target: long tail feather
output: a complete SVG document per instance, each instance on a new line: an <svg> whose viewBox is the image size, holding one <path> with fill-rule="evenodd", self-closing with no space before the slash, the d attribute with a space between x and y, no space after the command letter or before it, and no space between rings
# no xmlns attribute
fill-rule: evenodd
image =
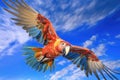
<svg viewBox="0 0 120 80"><path fill-rule="evenodd" d="M42 54L41 50L42 52L42 48L28 47L26 48L24 48L24 55L26 56L26 60L25 58L27 64L33 68L34 69L38 71L43 71L44 73L47 69L48 70L49 67L51 72L52 68L55 68L53 67L54 65L54 60L52 59L46 58L41 55Z"/></svg>

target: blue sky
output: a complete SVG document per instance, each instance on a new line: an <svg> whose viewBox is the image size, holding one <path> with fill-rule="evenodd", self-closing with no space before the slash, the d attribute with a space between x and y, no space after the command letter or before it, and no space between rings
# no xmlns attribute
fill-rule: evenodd
<svg viewBox="0 0 120 80"><path fill-rule="evenodd" d="M103 0L105 1L97 0L45 0L25 0L28 4L45 16L50 19L53 24L55 29L56 29L58 35L65 40L70 42L72 44L80 46L86 47L94 51L98 57L102 60L104 64L113 69L118 69L120 70L120 39L120 4L119 6L120 0ZM56 62L56 67L54 71L52 72L48 71L44 73L35 71L25 64L24 56L22 56L22 47L27 45L30 46L37 46L37 47L41 46L41 45L30 37L28 35L22 28L15 25L14 21L10 20L11 15L5 11L4 12L3 7L7 7L0 1L0 32L0 80L70 80L68 79L75 80L95 80L97 79L93 76L92 76L88 78L84 75L84 72L80 71L76 66L71 64L68 60L63 58L64 57L59 57L55 60ZM119 79L120 76L116 75Z"/></svg>

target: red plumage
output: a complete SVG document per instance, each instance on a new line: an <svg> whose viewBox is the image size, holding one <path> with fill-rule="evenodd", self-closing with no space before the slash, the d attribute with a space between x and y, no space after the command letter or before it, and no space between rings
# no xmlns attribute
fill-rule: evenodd
<svg viewBox="0 0 120 80"><path fill-rule="evenodd" d="M79 46L75 46L66 41L65 41L58 36L55 31L51 22L47 18L40 14L32 8L25 3L24 0L21 0L14 2L11 0L10 0L7 2L6 2L3 0L6 5L12 9L13 10L4 9L15 16L16 17L11 19L15 20L17 25L22 26L24 30L26 30L29 34L31 36L37 40L39 42L45 46L42 48L31 47L25 48L25 55L27 56L26 60L27 64L31 66L33 68L39 71L44 70L42 71L46 71L50 66L50 69L53 69L54 67L54 60L56 57L61 55L66 58L70 60L79 67L82 69L80 70L84 70L86 75L87 76L92 75L90 74L94 73L98 80L100 80L98 73L100 73L105 80L107 80L103 73L106 73L111 79L115 79L118 80L112 73L113 71L104 65L97 57L94 53L94 52L86 48L81 47ZM115 71L114 73L116 73Z"/></svg>

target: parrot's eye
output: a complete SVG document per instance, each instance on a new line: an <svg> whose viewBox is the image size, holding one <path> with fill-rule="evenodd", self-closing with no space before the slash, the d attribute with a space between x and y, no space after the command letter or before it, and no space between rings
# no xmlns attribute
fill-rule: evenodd
<svg viewBox="0 0 120 80"><path fill-rule="evenodd" d="M62 46L65 46L65 43L62 43Z"/></svg>

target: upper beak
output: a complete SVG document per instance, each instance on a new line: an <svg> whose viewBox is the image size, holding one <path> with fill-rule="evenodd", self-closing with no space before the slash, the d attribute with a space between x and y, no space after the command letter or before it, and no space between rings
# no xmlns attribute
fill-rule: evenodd
<svg viewBox="0 0 120 80"><path fill-rule="evenodd" d="M70 50L70 46L66 46L63 51L63 52L66 56L68 54Z"/></svg>

